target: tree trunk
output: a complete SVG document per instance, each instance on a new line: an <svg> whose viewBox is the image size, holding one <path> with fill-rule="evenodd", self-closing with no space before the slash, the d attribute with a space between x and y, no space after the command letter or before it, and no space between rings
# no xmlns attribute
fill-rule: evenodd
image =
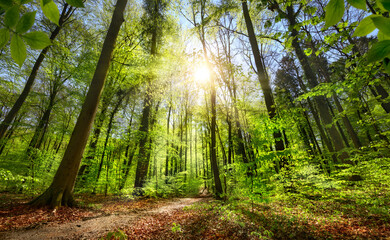
<svg viewBox="0 0 390 240"><path fill-rule="evenodd" d="M169 153L170 155L169 146L169 133L170 119L172 107L172 105L170 104L168 112L167 123L167 135L166 150L166 154L165 171L165 175L167 178L169 171L168 172L169 165Z"/></svg>
<svg viewBox="0 0 390 240"><path fill-rule="evenodd" d="M55 91L51 93L48 106L45 111L37 126L33 136L30 142L27 150L27 154L28 158L34 157L30 154L32 153L31 151L35 148L39 148L44 138L45 132L45 128L46 129L49 122L50 116L55 103L55 98L57 94L57 91Z"/></svg>
<svg viewBox="0 0 390 240"><path fill-rule="evenodd" d="M219 174L219 167L218 169L216 150L217 150L216 145L216 92L215 79L213 75L211 78L211 130L210 128L211 136L211 144L210 149L211 159L210 157L211 167L213 172L214 180L216 191L216 196L217 200L222 198L223 191L221 182Z"/></svg>
<svg viewBox="0 0 390 240"><path fill-rule="evenodd" d="M298 41L298 32L295 28L297 25L295 17L292 6L287 6L287 16L289 24L291 30L290 34L292 38L292 45L298 58L299 62L300 62L307 80L308 80L309 86L312 89L318 85L318 81L314 72L310 65L309 61L307 57L303 51ZM323 124L331 127L327 127L327 130L332 141L335 150L340 153L339 159L343 161L350 156L344 150L345 146L341 137L334 124L333 123L333 119L331 115L324 96L315 96L314 99L316 103Z"/></svg>
<svg viewBox="0 0 390 240"><path fill-rule="evenodd" d="M195 126L195 144L194 148L195 152L195 159L194 157L195 165L195 177L198 178L198 164L197 149L197 130Z"/></svg>
<svg viewBox="0 0 390 240"><path fill-rule="evenodd" d="M110 115L109 123L107 128L105 141L104 144L101 158L96 179L96 183L98 183L100 176L102 168L106 150L109 139L111 136L111 131L113 126L114 118L119 109L126 94L122 93L122 96L118 95L118 100L115 106ZM93 192L95 192L96 187L95 185ZM107 159L107 167L108 165L108 157Z"/></svg>
<svg viewBox="0 0 390 240"><path fill-rule="evenodd" d="M99 101L109 67L114 46L121 26L124 20L123 14L128 0L118 0L111 21L102 49L91 84L84 103L63 158L51 184L46 191L29 203L38 206L43 206L48 205L54 208L62 206L74 206L73 192L75 181L81 160L96 113Z"/></svg>
<svg viewBox="0 0 390 240"><path fill-rule="evenodd" d="M343 129L342 128L339 122L340 121L335 121L336 126L346 146L346 147L350 147L350 145L346 136ZM332 104L330 103L328 99L326 99L327 104L330 111L332 117L335 118L335 113L334 113Z"/></svg>
<svg viewBox="0 0 390 240"><path fill-rule="evenodd" d="M11 138L13 134L17 128L17 126L21 121L24 116L25 113L23 112L19 114L20 115L16 117L13 122L10 129L7 132L4 138L1 142L0 140L0 155L2 154L4 150L6 145Z"/></svg>
<svg viewBox="0 0 390 240"><path fill-rule="evenodd" d="M149 136L149 123L151 115L151 110L153 99L150 78L148 84L146 92L142 114L141 127L140 125L141 138L139 142L139 156L136 171L136 175L134 187L135 189L135 194L142 194L142 192L138 189L143 187L146 179L149 164L149 160L150 156L151 146L147 144ZM151 50L150 52L153 57L157 56L157 22L154 22L154 26L152 26L151 33ZM159 13L158 5L160 0L157 0L154 4L155 7L153 13L156 17Z"/></svg>
<svg viewBox="0 0 390 240"><path fill-rule="evenodd" d="M102 104L100 112L98 116L95 120L95 123L92 137L90 141L87 153L82 165L79 170L78 174L79 178L78 181L81 185L85 180L85 176L90 172L90 168L93 163L93 159L94 160L99 139L104 122L106 118L106 113L108 109L111 100L105 98L109 95L104 95L102 100Z"/></svg>
<svg viewBox="0 0 390 240"><path fill-rule="evenodd" d="M147 153L149 149L147 145L148 138L149 132L149 123L151 108L152 101L152 97L148 87L144 101L144 105L142 113L141 121L141 125L139 129L140 134L141 132L141 137L139 141L139 154L137 166L136 173L134 188L142 188L147 174L148 166L147 157Z"/></svg>
<svg viewBox="0 0 390 240"><path fill-rule="evenodd" d="M131 165L136 151L138 147L138 143L137 145L136 143L130 151L130 154L128 154L128 159L125 165L125 168L121 170L124 175L122 178L122 182L121 180L119 187L119 190L122 190L124 187L129 174Z"/></svg>
<svg viewBox="0 0 390 240"><path fill-rule="evenodd" d="M275 104L272 91L270 86L270 82L263 63L263 58L259 50L257 41L252 22L250 17L248 8L247 1L242 1L243 14L244 16L247 29L250 43L257 70L258 79L260 83L263 93L268 114L272 122L276 118L276 113ZM276 151L281 151L285 149L285 148L280 130L274 129L273 133L275 144ZM282 157L281 166L282 167L287 164L287 159L283 158Z"/></svg>
<svg viewBox="0 0 390 240"><path fill-rule="evenodd" d="M184 125L185 133L185 143L184 148L185 146L184 153L184 182L186 182L187 178L187 170L188 152L188 106L186 102L185 109Z"/></svg>
<svg viewBox="0 0 390 240"><path fill-rule="evenodd" d="M344 115L344 110L335 92L333 90L333 94L332 97L336 106L337 110L341 115L342 113L342 120L345 127L353 143L355 148L359 149L362 145L355 130L354 129L347 115L345 113ZM315 54L315 62L317 67L327 83L331 83L331 79L329 73L320 62L318 57ZM313 41L312 39L311 44L311 45L314 50L317 50ZM355 52L358 51L358 50L355 44L353 48ZM348 146L347 141L346 144ZM352 41L351 44L353 44Z"/></svg>

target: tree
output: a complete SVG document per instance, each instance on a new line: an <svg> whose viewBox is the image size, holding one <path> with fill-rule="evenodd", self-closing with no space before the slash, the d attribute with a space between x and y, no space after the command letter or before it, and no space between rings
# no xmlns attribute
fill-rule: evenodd
<svg viewBox="0 0 390 240"><path fill-rule="evenodd" d="M141 120L139 131L140 131L141 135L139 142L139 156L136 171L136 176L134 186L137 195L139 191L139 188L143 187L146 179L151 148L151 137L149 131L151 130L150 126L151 126L153 99L153 83L152 83L154 76L148 76L147 82L146 95L144 101ZM167 3L161 0L153 1L155 0L145 0L144 7L146 11L145 20L147 21L146 32L151 39L144 44L148 44L152 58L156 58L158 53L158 43L161 38L162 29L160 24L162 24L164 11Z"/></svg>
<svg viewBox="0 0 390 240"><path fill-rule="evenodd" d="M73 192L75 183L83 152L86 145L91 127L96 114L99 101L109 67L114 46L121 26L124 19L124 11L128 0L118 0L115 7L112 18L102 49L91 84L84 103L63 158L52 183L46 191L29 203L38 206L48 205L54 208L62 206L73 206L75 203L73 197Z"/></svg>

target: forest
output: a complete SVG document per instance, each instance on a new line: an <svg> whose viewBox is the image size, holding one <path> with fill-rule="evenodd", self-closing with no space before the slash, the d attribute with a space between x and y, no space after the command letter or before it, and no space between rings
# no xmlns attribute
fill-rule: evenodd
<svg viewBox="0 0 390 240"><path fill-rule="evenodd" d="M0 239L389 239L390 233L390 0L152 0L0 0Z"/></svg>

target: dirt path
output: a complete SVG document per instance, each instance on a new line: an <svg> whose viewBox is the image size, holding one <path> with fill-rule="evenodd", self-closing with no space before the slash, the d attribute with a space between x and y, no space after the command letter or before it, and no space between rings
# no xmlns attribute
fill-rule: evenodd
<svg viewBox="0 0 390 240"><path fill-rule="evenodd" d="M155 214L164 213L172 213L176 210L182 209L183 207L191 205L202 200L201 198L184 198L180 199L176 199L172 201L166 202L166 204L158 208L128 213L120 213L97 217L92 219L76 221L74 222L63 224L50 223L46 225L42 225L31 229L23 229L0 233L0 239L5 240L14 239L31 240L54 239L95 239L103 234L113 230L136 222L139 218Z"/></svg>

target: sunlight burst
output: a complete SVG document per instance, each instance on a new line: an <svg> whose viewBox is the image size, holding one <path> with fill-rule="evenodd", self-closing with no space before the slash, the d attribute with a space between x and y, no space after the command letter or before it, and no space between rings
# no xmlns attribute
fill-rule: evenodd
<svg viewBox="0 0 390 240"><path fill-rule="evenodd" d="M203 64L202 64L195 69L194 76L195 81L201 83L205 83L209 81L210 77L210 71L207 65Z"/></svg>

